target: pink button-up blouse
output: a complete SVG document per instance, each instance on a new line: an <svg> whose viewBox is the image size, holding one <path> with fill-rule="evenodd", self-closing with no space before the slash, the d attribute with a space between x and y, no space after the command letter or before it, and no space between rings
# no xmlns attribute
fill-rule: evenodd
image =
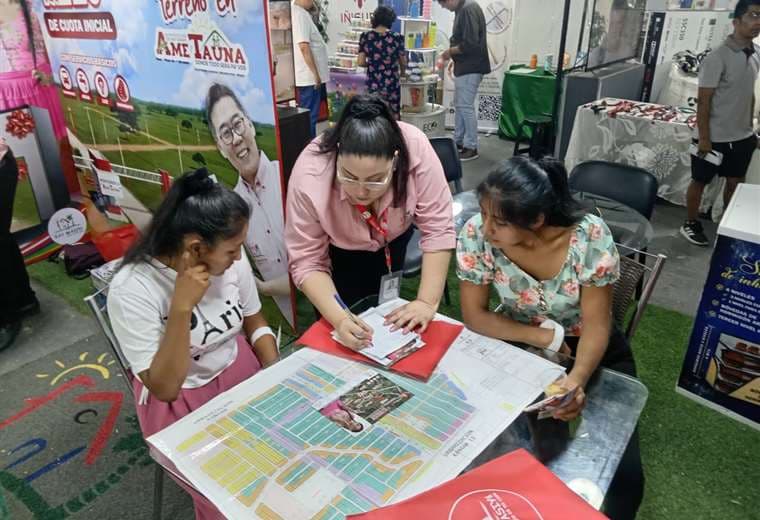
<svg viewBox="0 0 760 520"><path fill-rule="evenodd" d="M323 154L319 152L319 137L302 152L295 165L289 182L286 209L285 238L291 276L299 288L311 272L331 272L328 250L329 243L343 249L362 251L377 251L386 245L383 236L370 228L350 201L342 187L335 179L335 154ZM414 223L421 232L420 246L423 252L430 252L455 249L456 241L452 210L452 196L440 162L427 137L417 128L402 122L401 127L408 150L410 162L406 201L399 207L393 207L393 190L389 189L380 200L379 214L388 209L388 241L397 238Z"/></svg>

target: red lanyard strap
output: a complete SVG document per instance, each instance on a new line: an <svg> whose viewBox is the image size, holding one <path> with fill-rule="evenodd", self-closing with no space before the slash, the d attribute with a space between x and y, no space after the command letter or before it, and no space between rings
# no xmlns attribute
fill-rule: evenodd
<svg viewBox="0 0 760 520"><path fill-rule="evenodd" d="M384 250L386 266L390 275L392 272L392 266L390 250L388 242L388 234L387 225L388 221L387 212L387 208L380 216L380 220L364 205L357 204L355 206L359 212L362 218L368 225L368 226L376 231L384 238L385 242Z"/></svg>

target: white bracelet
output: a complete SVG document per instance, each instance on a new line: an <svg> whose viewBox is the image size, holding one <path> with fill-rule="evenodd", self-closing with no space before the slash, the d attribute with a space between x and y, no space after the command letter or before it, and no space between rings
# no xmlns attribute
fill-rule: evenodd
<svg viewBox="0 0 760 520"><path fill-rule="evenodd" d="M254 346L256 342L262 337L266 335L271 335L276 339L275 334L269 326L264 326L256 329L251 335L249 340L251 346Z"/></svg>
<svg viewBox="0 0 760 520"><path fill-rule="evenodd" d="M554 329L554 334L552 342L546 348L546 349L554 352L558 352L564 341L565 331L563 327L558 323L556 321L547 319L539 325L540 328L549 329Z"/></svg>

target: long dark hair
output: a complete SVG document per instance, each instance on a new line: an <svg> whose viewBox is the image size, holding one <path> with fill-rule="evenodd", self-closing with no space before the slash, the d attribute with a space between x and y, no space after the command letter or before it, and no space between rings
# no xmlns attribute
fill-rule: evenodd
<svg viewBox="0 0 760 520"><path fill-rule="evenodd" d="M219 241L235 237L242 231L250 216L250 208L241 196L226 187L214 181L204 167L177 177L157 210L147 230L125 255L122 265L143 262L155 257L176 255L180 252L185 235L192 233L199 235L206 245L213 248Z"/></svg>
<svg viewBox="0 0 760 520"><path fill-rule="evenodd" d="M569 190L566 171L562 163L550 157L537 160L525 157L513 157L496 167L478 187L477 192L480 200L487 199L491 202L496 217L511 224L524 228L530 228L543 214L545 225L567 227L577 224L584 216L585 210L572 196Z"/></svg>
<svg viewBox="0 0 760 520"><path fill-rule="evenodd" d="M405 140L401 129L388 105L377 95L356 95L346 104L336 125L324 133L320 145L320 152L338 155L354 155L366 157L380 157L392 160L397 153L396 169L392 177L393 203L397 207L406 200L409 171L409 155Z"/></svg>
<svg viewBox="0 0 760 520"><path fill-rule="evenodd" d="M17 0L20 6L24 20L28 38L30 53L31 51L34 67L36 68L37 64L36 49L33 26L32 15L27 0Z"/></svg>

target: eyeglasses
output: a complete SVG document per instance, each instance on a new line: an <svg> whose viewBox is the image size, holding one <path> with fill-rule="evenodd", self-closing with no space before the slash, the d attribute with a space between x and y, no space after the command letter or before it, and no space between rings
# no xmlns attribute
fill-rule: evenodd
<svg viewBox="0 0 760 520"><path fill-rule="evenodd" d="M345 172L342 167L338 166L337 167L336 177L339 182L347 186L364 188L371 191L378 191L386 188L391 179L396 167L396 159L394 158L393 162L385 178L381 181L363 181L353 178L347 177Z"/></svg>
<svg viewBox="0 0 760 520"><path fill-rule="evenodd" d="M748 11L745 15L753 21L755 21L760 20L760 11Z"/></svg>
<svg viewBox="0 0 760 520"><path fill-rule="evenodd" d="M241 137L245 136L247 129L247 122L244 117L240 117L234 120L233 120L230 126L224 126L219 132L219 137L222 142L227 145L231 144L234 138L233 133L238 136Z"/></svg>

